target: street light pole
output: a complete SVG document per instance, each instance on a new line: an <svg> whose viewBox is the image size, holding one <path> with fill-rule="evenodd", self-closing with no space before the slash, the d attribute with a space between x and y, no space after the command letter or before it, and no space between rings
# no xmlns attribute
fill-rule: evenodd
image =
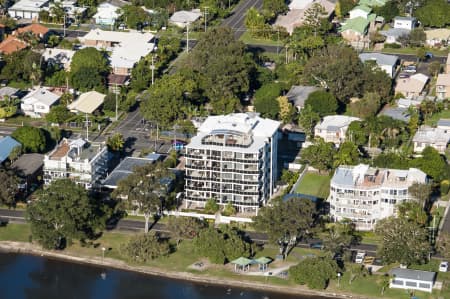
<svg viewBox="0 0 450 299"><path fill-rule="evenodd" d="M101 248L102 252L102 264L104 260L104 257L106 249L107 248L103 247Z"/></svg>
<svg viewBox="0 0 450 299"><path fill-rule="evenodd" d="M208 7L206 5L204 8L205 12L204 13L205 23L204 27L206 28L204 29L206 33L207 29L207 20L208 10L207 12Z"/></svg>
<svg viewBox="0 0 450 299"><path fill-rule="evenodd" d="M151 67L151 83L153 86L154 82L154 72L155 68L154 63L154 57L152 54Z"/></svg>
<svg viewBox="0 0 450 299"><path fill-rule="evenodd" d="M118 121L118 87L116 82L115 86L116 84L115 92L116 90L115 95L115 120Z"/></svg>

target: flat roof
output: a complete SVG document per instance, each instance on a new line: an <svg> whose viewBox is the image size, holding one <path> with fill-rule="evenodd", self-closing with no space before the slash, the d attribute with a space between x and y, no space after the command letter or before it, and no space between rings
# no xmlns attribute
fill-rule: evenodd
<svg viewBox="0 0 450 299"><path fill-rule="evenodd" d="M135 167L140 167L149 164L153 163L158 159L154 159L154 157L150 158L127 157L121 161L117 167L113 170L103 182L103 186L110 188L116 188L120 180L122 180L129 176L133 171Z"/></svg>
<svg viewBox="0 0 450 299"><path fill-rule="evenodd" d="M388 272L397 278L416 280L430 282L434 282L436 274L436 272L425 271L408 269L395 268Z"/></svg>
<svg viewBox="0 0 450 299"><path fill-rule="evenodd" d="M31 153L33 154L24 154L17 159L12 165L12 169L14 169L19 175L20 176L26 176L34 174L37 170L43 166L44 155L35 153Z"/></svg>

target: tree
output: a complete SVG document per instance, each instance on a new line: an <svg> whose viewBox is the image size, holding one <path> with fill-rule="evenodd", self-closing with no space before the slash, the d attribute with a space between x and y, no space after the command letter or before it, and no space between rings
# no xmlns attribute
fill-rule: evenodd
<svg viewBox="0 0 450 299"><path fill-rule="evenodd" d="M387 102L392 91L392 80L386 72L379 67L368 61L363 65L363 73L362 78L363 80L362 93L364 96L368 93L376 93L380 98L380 103L385 103Z"/></svg>
<svg viewBox="0 0 450 299"><path fill-rule="evenodd" d="M191 217L170 217L167 228L170 232L172 238L176 239L177 248L182 239L192 239L198 236L200 231L205 228L206 224L202 221L197 218Z"/></svg>
<svg viewBox="0 0 450 299"><path fill-rule="evenodd" d="M441 28L446 26L450 24L450 20L448 16L450 15L450 7L447 1L443 0L427 0L425 4L420 7L416 10L415 16L416 16L423 26L436 27Z"/></svg>
<svg viewBox="0 0 450 299"><path fill-rule="evenodd" d="M315 143L302 150L302 159L313 167L320 171L319 173L323 171L330 171L333 167L333 160L336 153L336 150L333 143L329 142L325 142L321 137Z"/></svg>
<svg viewBox="0 0 450 299"><path fill-rule="evenodd" d="M327 13L325 9L321 4L317 3L314 3L305 11L304 16L304 25L311 27L314 33L314 36L317 36L317 33L318 29L321 25L322 20L327 18Z"/></svg>
<svg viewBox="0 0 450 299"><path fill-rule="evenodd" d="M44 151L46 147L46 140L45 135L42 129L35 127L24 126L18 128L13 132L11 136L15 139L22 144L23 151L28 153L31 152L35 153Z"/></svg>
<svg viewBox="0 0 450 299"><path fill-rule="evenodd" d="M426 36L425 31L421 28L416 28L412 29L409 35L409 43L410 45L415 47L419 47L423 46L426 40Z"/></svg>
<svg viewBox="0 0 450 299"><path fill-rule="evenodd" d="M398 205L397 208L398 212L398 216L407 219L416 223L421 226L425 226L428 220L428 216L424 209L424 207L423 203L419 202L411 201L405 201Z"/></svg>
<svg viewBox="0 0 450 299"><path fill-rule="evenodd" d="M108 137L107 141L107 145L109 150L115 152L119 152L123 150L125 142L122 134L118 133L116 133L113 135Z"/></svg>
<svg viewBox="0 0 450 299"><path fill-rule="evenodd" d="M177 119L183 118L183 112L181 108L183 105L186 93L192 93L196 88L196 83L191 79L185 78L182 74L178 73L174 75L165 75L154 83L142 96L141 110L143 115L147 120L158 123L159 127L168 127Z"/></svg>
<svg viewBox="0 0 450 299"><path fill-rule="evenodd" d="M9 207L11 207L15 205L16 199L15 197L18 191L18 180L14 173L11 171L7 170L3 168L0 168L0 203L7 205Z"/></svg>
<svg viewBox="0 0 450 299"><path fill-rule="evenodd" d="M378 253L386 264L397 262L408 265L415 263L422 263L426 261L430 249L427 239L428 234L427 229L408 219L402 218L389 217L381 220L377 223L375 231L382 239L382 243Z"/></svg>
<svg viewBox="0 0 450 299"><path fill-rule="evenodd" d="M105 56L105 54L92 47L87 47L77 51L72 58L70 69L70 74L71 84L76 88L83 90L91 90L94 88L105 88L106 77L109 73L110 68L108 60Z"/></svg>
<svg viewBox="0 0 450 299"><path fill-rule="evenodd" d="M222 212L223 215L226 216L231 216L235 214L236 214L236 209L231 202L228 202L225 206Z"/></svg>
<svg viewBox="0 0 450 299"><path fill-rule="evenodd" d="M387 23L391 22L391 20L395 17L399 15L399 10L396 1L392 0L391 1L387 1L383 6L379 7L373 7L373 10L376 15L382 16Z"/></svg>
<svg viewBox="0 0 450 299"><path fill-rule="evenodd" d="M350 247L351 245L356 243L355 230L355 225L349 220L344 220L340 222L332 223L327 230L327 234L323 238L324 249L329 251L333 254L343 254L344 250Z"/></svg>
<svg viewBox="0 0 450 299"><path fill-rule="evenodd" d="M436 250L445 258L450 258L450 234L447 232L441 232L437 240L436 246Z"/></svg>
<svg viewBox="0 0 450 299"><path fill-rule="evenodd" d="M69 179L60 179L52 182L48 188L39 194L39 200L35 201L27 206L26 217L31 225L31 230L34 240L37 240L45 249L63 249L75 239L84 242L95 237L98 230L103 228L106 214L106 212L100 205L101 203L97 200L89 197L86 190Z"/></svg>
<svg viewBox="0 0 450 299"><path fill-rule="evenodd" d="M331 94L325 91L319 90L311 93L306 100L304 106L311 106L312 110L318 114L322 117L328 115L335 114L338 108L338 104L336 98Z"/></svg>
<svg viewBox="0 0 450 299"><path fill-rule="evenodd" d="M230 228L222 227L218 229L211 227L200 231L199 235L194 240L194 247L196 252L202 256L207 257L212 263L221 264L231 261L242 256L250 256L251 252L251 245L244 237L243 233L235 228Z"/></svg>
<svg viewBox="0 0 450 299"><path fill-rule="evenodd" d="M408 188L408 192L411 196L412 197L418 201L422 207L429 201L432 193L432 189L430 184L424 184L415 182Z"/></svg>
<svg viewBox="0 0 450 299"><path fill-rule="evenodd" d="M24 82L28 82L33 81L33 83L38 83L42 74L41 65L41 55L29 49L22 49L24 50L17 51L11 54L3 56L4 62L6 63L3 67L1 71L0 78L9 80L13 81Z"/></svg>
<svg viewBox="0 0 450 299"><path fill-rule="evenodd" d="M281 94L281 88L279 84L274 83L263 85L260 89L256 91L254 105L257 112L261 113L262 116L267 117L275 120L279 112L279 105L277 101L277 97Z"/></svg>
<svg viewBox="0 0 450 299"><path fill-rule="evenodd" d="M263 5L262 10L265 16L273 20L276 16L285 12L288 10L288 7L285 0L263 0Z"/></svg>
<svg viewBox="0 0 450 299"><path fill-rule="evenodd" d="M120 17L121 21L125 23L126 24L128 28L137 29L141 29L144 27L144 23L148 22L150 18L149 14L141 7L133 5L126 5L120 8L122 13Z"/></svg>
<svg viewBox="0 0 450 299"><path fill-rule="evenodd" d="M45 117L47 121L47 122L60 124L63 123L67 122L70 118L74 116L74 113L72 113L67 109L66 105L57 105L52 107L51 107L50 111Z"/></svg>
<svg viewBox="0 0 450 299"><path fill-rule="evenodd" d="M252 7L247 11L245 19L245 24L246 28L250 31L250 34L254 37L256 37L260 35L260 31L264 29L265 24L265 20L266 21L264 16L260 14L256 8Z"/></svg>
<svg viewBox="0 0 450 299"><path fill-rule="evenodd" d="M160 163L154 163L134 168L133 173L118 182L117 188L113 193L113 197L124 200L126 205L127 206L144 214L145 222L145 233L149 232L149 223L150 217L154 214L160 213L164 205L164 199L167 195L167 189L163 179L173 177L172 173Z"/></svg>
<svg viewBox="0 0 450 299"><path fill-rule="evenodd" d="M299 117L299 124L303 129L306 135L310 138L314 135L314 128L316 124L320 121L320 117L317 113L313 111L312 107L308 105L303 108L300 112Z"/></svg>
<svg viewBox="0 0 450 299"><path fill-rule="evenodd" d="M348 105L348 109L351 113L351 115L356 117L365 118L374 117L378 112L381 106L381 99L378 93L372 92L367 92L361 100L355 101Z"/></svg>
<svg viewBox="0 0 450 299"><path fill-rule="evenodd" d="M277 100L279 107L279 117L281 121L285 124L292 122L293 119L295 114L295 109L286 96L278 96Z"/></svg>
<svg viewBox="0 0 450 299"><path fill-rule="evenodd" d="M321 50L307 62L303 73L306 81L312 83L320 83L323 87L328 88L331 93L342 103L347 103L350 97L359 96L361 93L363 82L362 78L363 70L363 65L357 54L353 49L343 45L331 45Z"/></svg>
<svg viewBox="0 0 450 299"><path fill-rule="evenodd" d="M12 164L17 158L19 158L22 153L22 146L15 146L11 151L8 157Z"/></svg>
<svg viewBox="0 0 450 299"><path fill-rule="evenodd" d="M297 265L290 268L289 271L290 276L295 282L303 285L306 284L309 288L314 289L325 289L331 279L335 277L338 269L336 262L326 257L315 257L311 258L307 258L303 260Z"/></svg>
<svg viewBox="0 0 450 299"><path fill-rule="evenodd" d="M156 259L161 256L167 256L170 252L170 247L167 241L162 240L154 234L143 234L134 236L125 244L121 244L120 249L120 253L135 262L144 263L150 260Z"/></svg>
<svg viewBox="0 0 450 299"><path fill-rule="evenodd" d="M438 61L434 61L430 63L428 67L428 70L431 75L435 77L439 74L442 68L440 62Z"/></svg>
<svg viewBox="0 0 450 299"><path fill-rule="evenodd" d="M384 274L381 279L380 281L381 291L381 295L383 296L386 289L387 288L389 287L391 278L390 278L388 274Z"/></svg>
<svg viewBox="0 0 450 299"><path fill-rule="evenodd" d="M424 172L436 181L438 182L444 179L449 177L450 172L449 171L449 167L445 160L445 158L441 156L437 150L431 147L426 147L422 152L422 157L414 159L410 162L410 167L418 168Z"/></svg>
<svg viewBox="0 0 450 299"><path fill-rule="evenodd" d="M336 13L339 18L342 18L348 14L348 12L356 6L356 1L350 0L339 0L337 4L338 4L339 8Z"/></svg>
<svg viewBox="0 0 450 299"><path fill-rule="evenodd" d="M212 214L214 214L218 212L220 208L215 199L211 198L206 201L204 209L205 211L205 213Z"/></svg>
<svg viewBox="0 0 450 299"><path fill-rule="evenodd" d="M346 135L349 141L354 143L355 145L359 146L363 146L367 144L368 140L367 132L365 128L365 123L360 121L354 121L352 122L351 122L347 130Z"/></svg>
<svg viewBox="0 0 450 299"><path fill-rule="evenodd" d="M204 95L213 102L225 99L227 100L238 98L247 93L250 86L249 76L253 71L255 66L250 56L245 53L245 45L240 41L236 41L233 33L230 28L220 27L214 27L202 36L191 53L191 59L188 66L201 77L201 89L204 90ZM220 115L224 111L214 111Z"/></svg>
<svg viewBox="0 0 450 299"><path fill-rule="evenodd" d="M284 201L280 198L274 198L272 201L272 206L266 206L261 208L257 216L253 218L253 225L257 230L264 231L268 234L270 242L280 245L283 249L281 253L288 254L290 249L296 244L298 240L310 233L310 230L314 225L316 214L317 213L315 203L309 199L299 198L294 198Z"/></svg>
<svg viewBox="0 0 450 299"><path fill-rule="evenodd" d="M359 160L359 153L358 148L353 142L349 141L346 141L340 145L339 149L335 155L334 156L334 161L333 165L334 167L338 167L340 165L354 165L358 164Z"/></svg>

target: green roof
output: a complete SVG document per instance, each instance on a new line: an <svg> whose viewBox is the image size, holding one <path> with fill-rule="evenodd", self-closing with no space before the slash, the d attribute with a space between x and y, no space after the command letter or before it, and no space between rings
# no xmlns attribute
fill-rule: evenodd
<svg viewBox="0 0 450 299"><path fill-rule="evenodd" d="M366 19L362 17L358 17L356 18L347 20L347 22L341 27L339 31L342 32L348 30L352 30L360 33L361 34L365 34L369 25L369 21Z"/></svg>
<svg viewBox="0 0 450 299"><path fill-rule="evenodd" d="M253 260L253 261L258 264L267 264L271 262L272 260L272 259L265 257L261 257L259 258Z"/></svg>
<svg viewBox="0 0 450 299"><path fill-rule="evenodd" d="M240 266L246 266L251 264L252 262L253 261L249 259L244 257L241 257L233 261L231 261L232 264L236 264Z"/></svg>
<svg viewBox="0 0 450 299"><path fill-rule="evenodd" d="M355 7L351 10L356 10L358 9L368 13L369 13L373 10L369 7L364 5L359 5Z"/></svg>
<svg viewBox="0 0 450 299"><path fill-rule="evenodd" d="M384 6L387 2L387 0L360 0L359 3L359 5L367 6L368 7L380 7Z"/></svg>

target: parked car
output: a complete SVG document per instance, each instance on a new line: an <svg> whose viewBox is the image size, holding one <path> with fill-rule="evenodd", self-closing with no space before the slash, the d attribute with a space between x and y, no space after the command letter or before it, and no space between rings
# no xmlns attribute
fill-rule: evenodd
<svg viewBox="0 0 450 299"><path fill-rule="evenodd" d="M440 263L439 268L439 272L446 272L448 271L449 263L450 262L444 261Z"/></svg>
<svg viewBox="0 0 450 299"><path fill-rule="evenodd" d="M399 73L399 78L403 78L401 79L405 78L409 78L410 76L410 75L405 73L401 73L400 75Z"/></svg>
<svg viewBox="0 0 450 299"><path fill-rule="evenodd" d="M363 251L359 251L356 255L355 259L355 263L360 264L362 264L364 261L364 257L365 259L366 253Z"/></svg>
<svg viewBox="0 0 450 299"><path fill-rule="evenodd" d="M403 72L410 73L416 73L416 67L415 65L411 65L406 67L403 69Z"/></svg>
<svg viewBox="0 0 450 299"><path fill-rule="evenodd" d="M433 53L429 52L426 52L425 55L425 59L428 59L433 58L434 54L433 56Z"/></svg>
<svg viewBox="0 0 450 299"><path fill-rule="evenodd" d="M319 242L315 243L311 243L310 245L310 248L314 249L318 249L322 250L324 247L325 246L321 243Z"/></svg>

